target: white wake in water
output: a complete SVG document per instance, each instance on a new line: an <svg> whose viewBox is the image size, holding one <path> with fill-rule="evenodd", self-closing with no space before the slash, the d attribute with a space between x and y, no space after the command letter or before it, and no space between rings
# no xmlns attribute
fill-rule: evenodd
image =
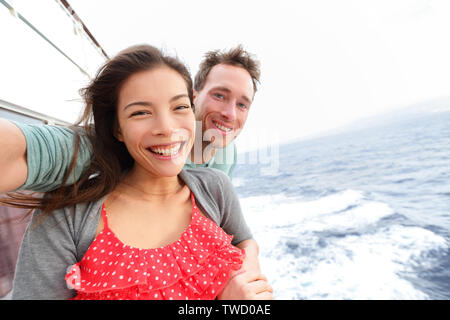
<svg viewBox="0 0 450 320"><path fill-rule="evenodd" d="M415 288L409 280L415 277L415 270L432 268L434 261L426 256L428 252L449 248L445 239L428 230L418 227L389 224L377 225L381 219L391 216L394 212L387 204L367 200L362 192L351 190L346 191L312 201L301 201L281 195L251 197L241 199L241 205L247 221L260 247L260 259L262 270L273 286L276 299L428 299L427 295Z"/></svg>

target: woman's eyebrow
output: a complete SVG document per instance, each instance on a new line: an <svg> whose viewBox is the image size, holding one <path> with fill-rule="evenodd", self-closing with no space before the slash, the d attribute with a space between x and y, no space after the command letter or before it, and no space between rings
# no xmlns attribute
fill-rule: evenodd
<svg viewBox="0 0 450 320"><path fill-rule="evenodd" d="M148 106L152 106L153 105L149 102L145 101L136 101L138 102L133 102L125 106L123 110L125 110L130 107L136 105Z"/></svg>
<svg viewBox="0 0 450 320"><path fill-rule="evenodd" d="M130 107L136 105L146 106L150 106L154 105L150 102L146 101L137 101L135 102L129 103L129 104L125 106L123 110L125 110ZM189 96L188 95L183 93L184 94L180 94L173 96L170 100L170 102L172 102L181 98L185 98L183 97L189 98Z"/></svg>
<svg viewBox="0 0 450 320"><path fill-rule="evenodd" d="M182 93L184 94L180 94L173 96L170 100L170 102L172 102L181 98L185 98L183 97L189 98L188 94Z"/></svg>

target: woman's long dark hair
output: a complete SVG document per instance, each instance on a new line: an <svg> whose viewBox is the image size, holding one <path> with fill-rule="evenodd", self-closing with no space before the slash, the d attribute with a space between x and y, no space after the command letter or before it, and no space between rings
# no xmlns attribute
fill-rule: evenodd
<svg viewBox="0 0 450 320"><path fill-rule="evenodd" d="M74 154L61 186L55 190L45 193L41 196L35 196L18 192L8 193L6 198L0 199L0 203L5 205L33 210L38 209L42 210L42 217L46 217L54 210L79 203L94 201L98 200L112 191L117 186L123 173L133 166L134 160L130 155L124 143L117 140L114 135L114 131L117 127L117 106L119 91L124 81L137 72L151 70L158 67L165 66L177 71L185 80L190 101L193 107L192 80L188 69L176 58L165 55L157 48L147 45L138 45L123 50L112 59L108 61L101 67L92 81L87 87L79 90L85 102L85 108L82 115L72 128L75 133ZM80 146L86 147L85 138L92 146L92 154L90 166L82 175L77 182L75 177L69 180L74 171ZM67 184L68 181L76 182Z"/></svg>

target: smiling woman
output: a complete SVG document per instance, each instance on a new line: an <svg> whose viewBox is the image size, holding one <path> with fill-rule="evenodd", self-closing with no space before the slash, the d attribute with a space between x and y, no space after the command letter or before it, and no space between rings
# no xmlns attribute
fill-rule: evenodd
<svg viewBox="0 0 450 320"><path fill-rule="evenodd" d="M14 194L7 204L37 209L25 234L18 261L12 298L19 299L201 299L229 298L232 291L234 298L242 299L249 296L236 288L237 284L228 285L228 280L242 265L246 252L234 246L252 237L243 217L237 196L228 177L219 171L205 168L182 169L194 141L195 121L192 106L192 83L188 71L178 60L164 55L154 47L144 45L127 48L105 64L90 85L82 91L87 106L79 123L85 130L77 134L76 148L87 139L93 147L93 158L89 167L78 182L66 185L72 170L67 170L64 185L38 199ZM256 298L271 298L271 289L263 277L245 273L245 281L255 280L252 286ZM76 162L77 153L75 149L72 165Z"/></svg>
<svg viewBox="0 0 450 320"><path fill-rule="evenodd" d="M174 176L180 172L193 144L195 118L191 108L191 102L187 91L185 82L176 71L167 67L159 67L153 70L140 72L132 75L122 84L118 102L116 138L125 144L128 151L135 161L134 171L140 168L157 176Z"/></svg>

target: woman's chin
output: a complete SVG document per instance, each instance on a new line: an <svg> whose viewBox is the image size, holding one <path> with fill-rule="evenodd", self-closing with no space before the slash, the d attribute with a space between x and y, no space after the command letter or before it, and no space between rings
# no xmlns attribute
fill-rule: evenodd
<svg viewBox="0 0 450 320"><path fill-rule="evenodd" d="M158 170L158 176L165 177L174 177L176 176L182 171L183 167L179 168L162 168Z"/></svg>
<svg viewBox="0 0 450 320"><path fill-rule="evenodd" d="M151 166L152 171L157 175L155 176L168 177L177 176L182 170L184 166L186 158L187 157L177 157L179 158L172 159L169 161L153 161L152 165Z"/></svg>

